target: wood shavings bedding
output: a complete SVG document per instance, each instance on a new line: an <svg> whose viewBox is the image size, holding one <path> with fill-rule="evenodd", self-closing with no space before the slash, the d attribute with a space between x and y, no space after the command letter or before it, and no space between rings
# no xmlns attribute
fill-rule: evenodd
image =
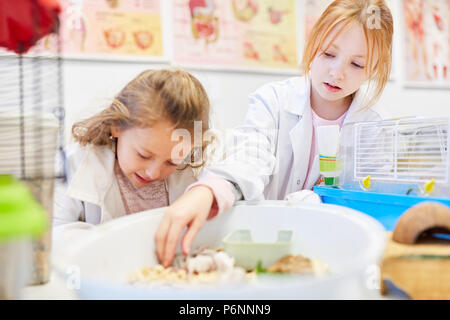
<svg viewBox="0 0 450 320"><path fill-rule="evenodd" d="M160 265L142 268L133 273L130 279L130 283L135 284L180 286L203 285L240 283L250 283L256 281L258 273L277 273L321 276L329 272L328 266L316 259L311 259L297 255L287 255L279 259L271 266L265 270L257 268L248 272L243 268L235 266L234 259L220 249L199 248L191 254L186 256L180 254L175 257L173 266L166 268Z"/></svg>
<svg viewBox="0 0 450 320"><path fill-rule="evenodd" d="M199 248L190 255L186 256L180 254L176 256L172 267L165 268L161 265L157 265L152 267L145 267L133 273L130 279L131 283L147 284L154 285L172 285L176 286L193 285L202 285L235 283L249 282L256 278L256 272L247 272L242 268L234 265L234 260L221 250L216 250L208 248Z"/></svg>

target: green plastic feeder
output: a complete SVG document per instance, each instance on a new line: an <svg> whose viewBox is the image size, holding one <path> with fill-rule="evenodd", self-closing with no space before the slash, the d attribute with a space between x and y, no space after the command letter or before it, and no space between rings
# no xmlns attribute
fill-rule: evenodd
<svg viewBox="0 0 450 320"><path fill-rule="evenodd" d="M279 230L277 240L274 242L254 242L252 238L250 230L244 229L240 230L236 230L228 234L223 240L224 249L226 253L235 259L235 264L248 270L254 270L258 265L263 268L267 268L273 264L277 260L286 255L291 253L291 249L293 240L293 230Z"/></svg>
<svg viewBox="0 0 450 320"><path fill-rule="evenodd" d="M45 211L41 205L36 201L32 194L25 185L11 175L0 175L0 242L4 242L14 238L27 237L36 237L42 235L47 226L47 216Z"/></svg>

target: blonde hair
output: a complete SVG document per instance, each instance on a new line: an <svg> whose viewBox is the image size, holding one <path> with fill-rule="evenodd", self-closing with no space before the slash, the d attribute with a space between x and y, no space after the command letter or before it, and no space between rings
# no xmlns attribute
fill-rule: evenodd
<svg viewBox="0 0 450 320"><path fill-rule="evenodd" d="M308 74L310 70L311 64L317 54L321 54L321 49L326 39L335 27L342 22L343 26L328 44L326 51L344 29L354 23L359 23L363 28L369 55L366 57L366 74L369 80L369 86L375 81L376 87L373 97L369 99L364 108L370 108L380 97L384 89L389 78L392 62L393 19L390 11L384 0L336 0L330 4L318 20L314 25L308 38L305 47L301 64L301 68L304 74ZM377 26L369 25L369 16L374 8L378 11L379 20ZM374 66L374 50L378 49L378 59Z"/></svg>
<svg viewBox="0 0 450 320"><path fill-rule="evenodd" d="M143 72L125 86L114 99L110 106L92 117L76 123L72 127L72 133L75 140L84 146L88 144L99 146L112 146L115 142L112 138L112 128L126 129L134 127L150 127L158 121L168 120L176 128L184 128L193 134L194 126L194 121L202 121L202 134L209 129L209 116L210 104L206 91L198 80L186 71L162 69L160 70L147 70ZM203 155L209 142L208 142L203 141L202 145ZM202 163L198 166L189 165L194 168L204 165L204 158ZM191 154L191 159L194 159L194 148Z"/></svg>

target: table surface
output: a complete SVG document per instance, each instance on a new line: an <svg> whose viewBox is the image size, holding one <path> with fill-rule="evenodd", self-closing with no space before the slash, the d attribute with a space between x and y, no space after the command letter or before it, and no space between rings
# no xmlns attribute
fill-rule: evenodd
<svg viewBox="0 0 450 320"><path fill-rule="evenodd" d="M66 282L61 275L54 271L51 275L50 281L46 284L37 286L30 286L23 289L21 299L28 300L78 300L80 299L76 290L70 289L66 284ZM383 296L381 294L375 299L384 300L403 300L408 298L404 293L396 288L391 284L387 282L388 294L389 295Z"/></svg>
<svg viewBox="0 0 450 320"><path fill-rule="evenodd" d="M62 276L61 276L55 272L52 272L49 282L43 285L29 286L23 289L21 299L28 300L79 300L79 296L75 290L70 290Z"/></svg>

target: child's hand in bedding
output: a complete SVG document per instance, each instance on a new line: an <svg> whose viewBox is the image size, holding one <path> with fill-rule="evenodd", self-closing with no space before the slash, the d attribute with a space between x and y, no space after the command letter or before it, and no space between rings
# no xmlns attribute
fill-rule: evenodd
<svg viewBox="0 0 450 320"><path fill-rule="evenodd" d="M166 267L172 264L178 242L185 227L188 228L182 240L181 248L184 254L188 254L195 237L203 225L209 214L214 201L214 194L208 187L202 186L196 186L185 193L178 199L167 209L155 235L156 248L158 257L161 263Z"/></svg>

